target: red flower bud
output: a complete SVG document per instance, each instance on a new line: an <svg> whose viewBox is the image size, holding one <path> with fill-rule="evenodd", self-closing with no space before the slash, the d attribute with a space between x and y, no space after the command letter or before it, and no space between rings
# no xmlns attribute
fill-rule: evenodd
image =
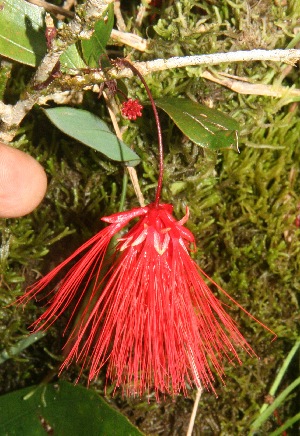
<svg viewBox="0 0 300 436"><path fill-rule="evenodd" d="M136 120L137 118L142 116L142 112L143 107L137 99L133 100L134 99L129 99L123 103L122 106L121 111L122 115L130 120Z"/></svg>

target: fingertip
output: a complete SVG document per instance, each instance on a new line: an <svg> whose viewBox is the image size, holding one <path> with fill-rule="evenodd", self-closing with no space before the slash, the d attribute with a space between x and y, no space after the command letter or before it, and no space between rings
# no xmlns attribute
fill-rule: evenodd
<svg viewBox="0 0 300 436"><path fill-rule="evenodd" d="M21 217L33 211L39 204L42 200L46 192L47 186L47 179L46 174L42 166L31 156L19 150L2 143L0 143L0 216L3 218L12 218Z"/></svg>

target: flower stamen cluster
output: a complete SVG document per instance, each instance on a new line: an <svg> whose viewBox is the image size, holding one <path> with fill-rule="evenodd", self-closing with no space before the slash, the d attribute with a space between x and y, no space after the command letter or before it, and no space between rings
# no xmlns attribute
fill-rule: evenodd
<svg viewBox="0 0 300 436"><path fill-rule="evenodd" d="M75 316L78 303L90 292L87 304L71 334L68 344L69 353L61 369L67 367L74 361L90 367L89 381L98 376L105 363L108 362L107 377L129 394L141 395L154 389L157 399L161 392L175 395L181 392L187 394L187 385L207 388L213 390L214 375L212 369L224 380L224 361L241 363L235 347L241 347L250 355L256 354L239 331L235 322L225 311L222 305L209 288L204 279L209 280L236 305L242 307L205 274L191 258L189 252L195 245L194 235L183 225L188 218L188 212L179 222L173 217L171 204L152 204L102 218L109 225L88 241L71 256L28 290L19 301L23 303L33 298L39 298L43 290L68 263L80 257L57 287L52 288L50 302L47 309L33 325L35 331L47 328L75 301L75 309L71 314L71 318ZM116 244L112 264L106 273L102 273L108 247L113 237L136 217L138 221Z"/></svg>

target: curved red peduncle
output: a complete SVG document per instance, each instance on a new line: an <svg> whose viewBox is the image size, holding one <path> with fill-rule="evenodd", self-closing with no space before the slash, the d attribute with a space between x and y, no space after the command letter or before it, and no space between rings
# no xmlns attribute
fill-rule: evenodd
<svg viewBox="0 0 300 436"><path fill-rule="evenodd" d="M160 122L156 105L153 98L150 90L144 78L137 68L126 59L118 59L116 63L119 66L123 66L131 69L133 73L139 77L144 86L150 100L154 114L155 119L157 128L158 138L159 162L159 174L154 204L155 204L156 208L159 204L162 189L163 177L164 166L163 157L163 146L161 125Z"/></svg>

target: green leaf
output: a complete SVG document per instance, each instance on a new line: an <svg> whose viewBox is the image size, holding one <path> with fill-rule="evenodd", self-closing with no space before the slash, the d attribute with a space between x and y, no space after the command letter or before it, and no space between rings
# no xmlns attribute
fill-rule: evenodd
<svg viewBox="0 0 300 436"><path fill-rule="evenodd" d="M283 378L286 373L289 366L294 356L300 347L300 340L298 340L288 354L283 363L268 393L270 396L274 397L281 382ZM263 405L260 410L260 414L262 414L268 407L267 403L263 404Z"/></svg>
<svg viewBox="0 0 300 436"><path fill-rule="evenodd" d="M80 386L75 386L64 381L39 387L34 386L13 392L0 397L0 434L12 436L44 436L48 434L63 436L80 436L84 434L92 436L105 436L109 435L120 436L142 436L141 432L135 427L122 415L111 407L93 391Z"/></svg>
<svg viewBox="0 0 300 436"><path fill-rule="evenodd" d="M82 51L84 60L90 67L95 68L99 68L99 60L101 56L107 52L105 48L110 36L113 27L114 21L114 16L113 1L108 7L104 13L102 19L98 21L95 25L94 32L89 40L82 40L81 43Z"/></svg>
<svg viewBox="0 0 300 436"><path fill-rule="evenodd" d="M203 147L212 149L229 148L234 145L237 146L237 133L240 129L239 124L232 118L215 109L212 109L187 99L170 97L166 97L161 99L155 100L156 105L167 113L172 119L178 127L190 140Z"/></svg>
<svg viewBox="0 0 300 436"><path fill-rule="evenodd" d="M129 162L131 166L139 164L139 156L131 150L127 145L118 139L116 135L112 133L106 123L92 113L84 110L67 107L56 107L58 108L47 109L43 110L46 114L56 127L57 127L63 132L86 145L102 153L109 158L116 161Z"/></svg>
<svg viewBox="0 0 300 436"><path fill-rule="evenodd" d="M300 412L291 418L287 419L287 421L277 429L273 432L268 435L270 436L280 436L285 433L283 432L287 429L293 426L296 422L300 420Z"/></svg>
<svg viewBox="0 0 300 436"><path fill-rule="evenodd" d="M39 331L39 332L34 333L22 339L17 343L13 346L7 350L5 349L0 351L0 364L1 364L12 357L17 355L22 351L33 344L37 341L44 337L46 333L44 332Z"/></svg>
<svg viewBox="0 0 300 436"><path fill-rule="evenodd" d="M23 0L0 0L0 54L4 56L24 64L32 66L37 66L46 53L45 25L44 24L44 10Z"/></svg>
<svg viewBox="0 0 300 436"><path fill-rule="evenodd" d="M79 52L77 48L76 44L73 44L68 47L64 53L60 56L61 70L63 72L67 71L69 69L74 69L76 70L82 68L87 68L87 66L84 61L83 61Z"/></svg>
<svg viewBox="0 0 300 436"><path fill-rule="evenodd" d="M282 405L286 398L292 391L293 390L300 385L300 377L299 377L293 381L288 387L284 389L267 409L261 414L260 413L259 417L251 424L250 431L251 436L255 430L259 429L260 426L273 414L274 410L275 410Z"/></svg>

